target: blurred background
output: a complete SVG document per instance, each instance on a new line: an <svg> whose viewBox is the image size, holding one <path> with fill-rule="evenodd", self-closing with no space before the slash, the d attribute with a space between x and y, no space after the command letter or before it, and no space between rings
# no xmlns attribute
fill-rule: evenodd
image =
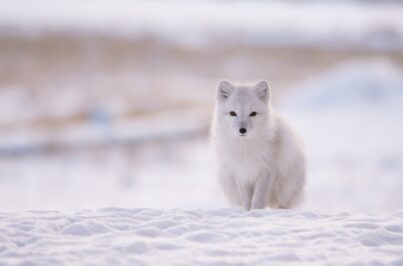
<svg viewBox="0 0 403 266"><path fill-rule="evenodd" d="M11 1L0 2L0 211L14 211L36 209L54 209L68 211L109 206L167 208L215 208L227 206L215 178L214 162L208 140L209 126L215 99L215 87L222 78L235 82L268 80L272 88L274 106L296 129L304 142L309 164L307 195L303 208L328 212L377 212L403 207L403 35L403 1L263 1L212 0L208 1L126 1L122 0L54 1L49 0Z"/></svg>

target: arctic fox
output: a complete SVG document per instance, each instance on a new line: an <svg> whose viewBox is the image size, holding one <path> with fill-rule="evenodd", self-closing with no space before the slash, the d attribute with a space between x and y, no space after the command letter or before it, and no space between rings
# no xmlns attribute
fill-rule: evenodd
<svg viewBox="0 0 403 266"><path fill-rule="evenodd" d="M296 207L303 199L306 171L304 154L293 131L273 112L270 103L270 89L267 82L263 81L251 86L237 86L225 81L221 81L217 90L217 98L211 130L211 138L216 155L219 181L226 197L230 204L240 206L247 210L254 209L260 209L268 207L275 208L289 208Z"/></svg>

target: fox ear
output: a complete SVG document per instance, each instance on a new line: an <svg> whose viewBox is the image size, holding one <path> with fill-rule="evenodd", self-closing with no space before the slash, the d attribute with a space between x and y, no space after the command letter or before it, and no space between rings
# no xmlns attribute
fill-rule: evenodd
<svg viewBox="0 0 403 266"><path fill-rule="evenodd" d="M224 80L219 83L217 91L217 98L220 102L224 101L229 98L229 97L232 93L235 87L230 83L227 81Z"/></svg>
<svg viewBox="0 0 403 266"><path fill-rule="evenodd" d="M263 80L262 80L254 86L254 90L255 90L257 95L259 98L260 99L265 102L268 102L270 97L270 89L268 84L267 81Z"/></svg>

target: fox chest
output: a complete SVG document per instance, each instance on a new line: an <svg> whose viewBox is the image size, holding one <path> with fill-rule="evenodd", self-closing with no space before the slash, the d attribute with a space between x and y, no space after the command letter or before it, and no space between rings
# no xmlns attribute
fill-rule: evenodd
<svg viewBox="0 0 403 266"><path fill-rule="evenodd" d="M221 152L220 160L221 162L221 167L224 167L227 172L236 179L241 180L247 183L254 183L259 176L263 175L268 174L274 171L273 162L270 148L259 146L255 147L245 146L239 146L225 149Z"/></svg>

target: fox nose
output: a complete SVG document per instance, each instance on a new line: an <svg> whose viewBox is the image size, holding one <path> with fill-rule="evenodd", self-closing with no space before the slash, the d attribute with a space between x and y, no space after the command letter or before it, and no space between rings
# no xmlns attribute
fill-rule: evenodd
<svg viewBox="0 0 403 266"><path fill-rule="evenodd" d="M240 128L239 132L242 134L244 134L248 131L244 128Z"/></svg>

